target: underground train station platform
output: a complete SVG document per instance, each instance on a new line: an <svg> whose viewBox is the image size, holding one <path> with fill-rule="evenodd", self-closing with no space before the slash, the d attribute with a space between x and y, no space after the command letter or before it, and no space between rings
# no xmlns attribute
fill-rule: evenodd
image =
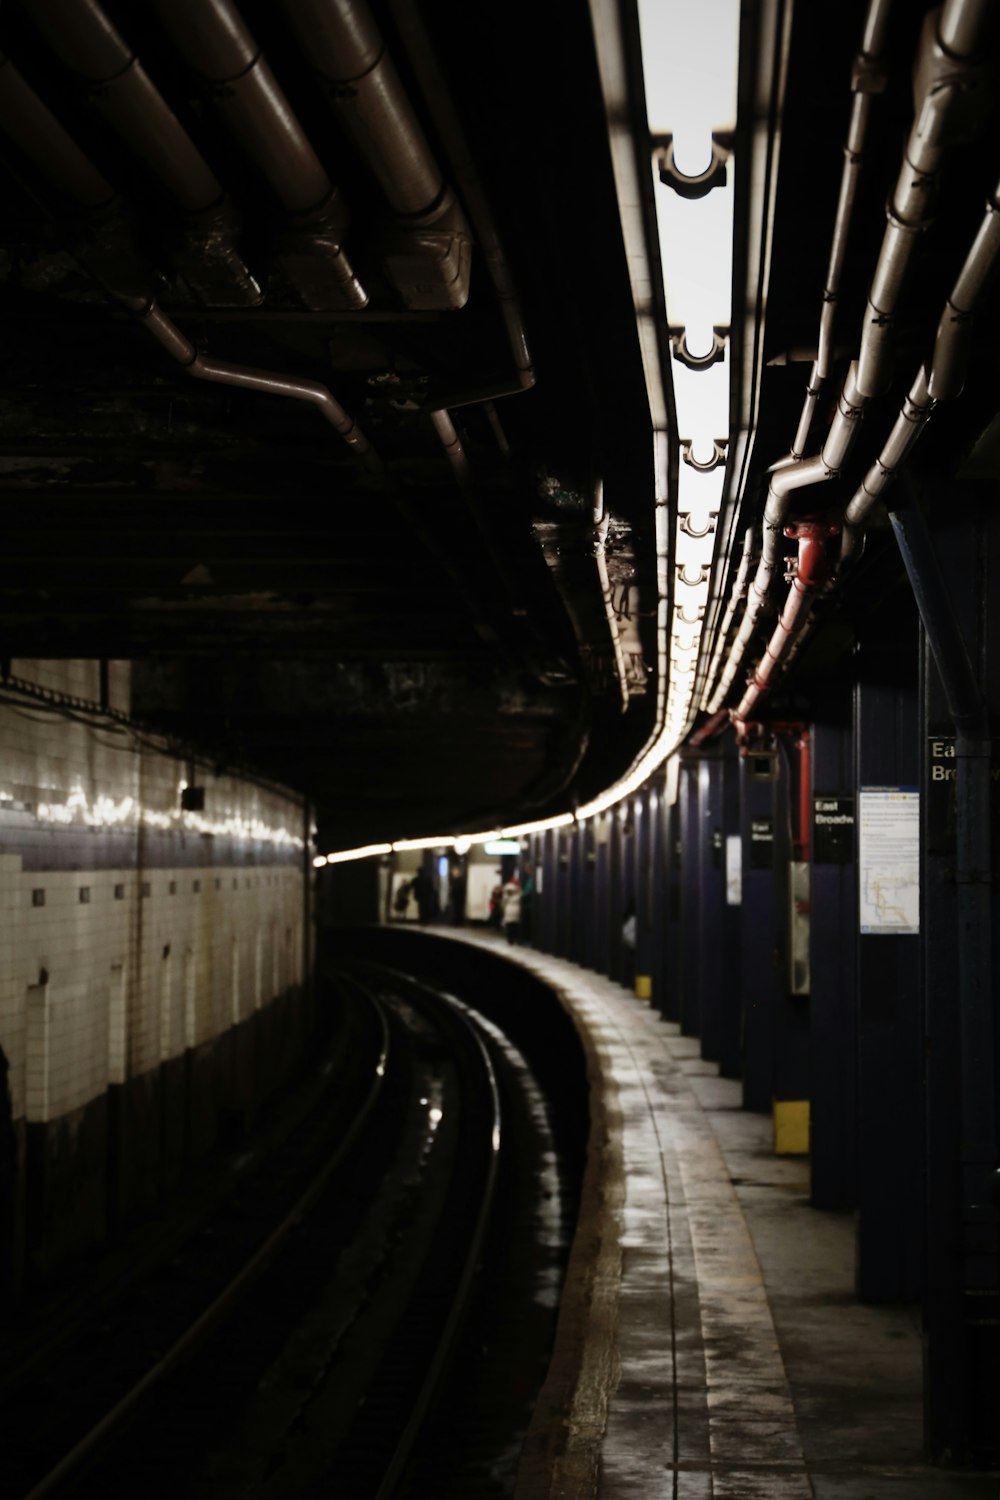
<svg viewBox="0 0 1000 1500"><path fill-rule="evenodd" d="M554 989L581 1031L590 1071L591 1133L581 1210L565 1285L553 1359L522 1455L515 1500L910 1500L996 1500L1000 1477L931 1467L922 1456L921 1332L919 1307L862 1305L855 1298L853 1216L810 1207L808 1157L774 1154L771 1118L742 1109L739 1086L699 1056L699 1045L623 987L590 971L478 930L449 931L454 940L502 950L511 963L524 965Z"/></svg>

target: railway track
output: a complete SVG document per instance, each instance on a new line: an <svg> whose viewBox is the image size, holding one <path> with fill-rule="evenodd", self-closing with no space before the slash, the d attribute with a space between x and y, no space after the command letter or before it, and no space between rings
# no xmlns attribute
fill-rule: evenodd
<svg viewBox="0 0 1000 1500"><path fill-rule="evenodd" d="M502 1136L500 1093L489 1049L462 1006L405 976L363 965L338 981L356 1015L350 1108L325 1102L337 1122L332 1133L317 1111L199 1229L139 1275L120 1302L110 1297L65 1340L25 1360L2 1383L0 1414L6 1434L0 1494L29 1500L76 1495L301 1496L323 1492L385 1500L397 1491L462 1332L481 1257L497 1180Z"/></svg>

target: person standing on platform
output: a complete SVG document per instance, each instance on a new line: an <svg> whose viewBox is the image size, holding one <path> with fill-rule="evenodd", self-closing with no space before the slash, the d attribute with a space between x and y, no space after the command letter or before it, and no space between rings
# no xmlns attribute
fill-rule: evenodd
<svg viewBox="0 0 1000 1500"><path fill-rule="evenodd" d="M516 873L507 881L502 890L503 924L508 943L512 944L518 942L520 930L522 902L521 888Z"/></svg>
<svg viewBox="0 0 1000 1500"><path fill-rule="evenodd" d="M622 929L623 971L623 981L627 988L634 988L637 941L638 937L636 907L634 900L630 899L626 906L623 918Z"/></svg>
<svg viewBox="0 0 1000 1500"><path fill-rule="evenodd" d="M403 881L398 885L393 903L393 910L396 917L400 919L406 919L412 888L412 881Z"/></svg>
<svg viewBox="0 0 1000 1500"><path fill-rule="evenodd" d="M499 931L503 923L503 887L502 872L497 870L497 881L491 891L489 902L488 924Z"/></svg>
<svg viewBox="0 0 1000 1500"><path fill-rule="evenodd" d="M417 903L420 923L425 925L430 922L432 914L433 894L433 884L422 867L417 872L412 883L412 891Z"/></svg>

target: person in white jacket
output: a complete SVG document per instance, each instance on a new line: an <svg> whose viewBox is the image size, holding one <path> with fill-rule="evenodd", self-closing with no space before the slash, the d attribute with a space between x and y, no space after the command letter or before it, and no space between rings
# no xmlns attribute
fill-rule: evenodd
<svg viewBox="0 0 1000 1500"><path fill-rule="evenodd" d="M504 884L502 892L503 923L508 943L514 943L518 941L520 929L522 892L516 874Z"/></svg>

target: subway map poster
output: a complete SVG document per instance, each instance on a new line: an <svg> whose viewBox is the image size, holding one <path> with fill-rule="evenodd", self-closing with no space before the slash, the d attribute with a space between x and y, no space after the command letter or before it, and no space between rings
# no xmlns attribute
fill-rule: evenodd
<svg viewBox="0 0 1000 1500"><path fill-rule="evenodd" d="M907 935L919 933L919 837L920 795L916 787L861 787L860 792L858 826L859 921L861 934Z"/></svg>

